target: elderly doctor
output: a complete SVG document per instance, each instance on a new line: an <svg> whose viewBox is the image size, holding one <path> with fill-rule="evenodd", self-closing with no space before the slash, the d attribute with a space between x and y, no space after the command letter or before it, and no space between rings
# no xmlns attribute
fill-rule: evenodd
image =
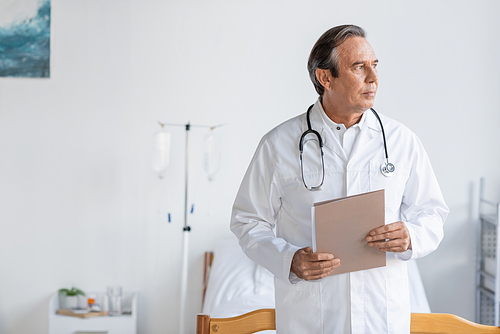
<svg viewBox="0 0 500 334"><path fill-rule="evenodd" d="M319 98L308 111L279 125L263 137L247 170L234 203L231 222L231 228L247 256L273 273L275 277L277 333L289 334L340 333L410 333L410 308L406 261L425 256L436 249L443 237L443 224L448 212L427 155L417 136L406 127L394 120L371 111L378 87L377 58L362 29L353 25L333 27L323 34L314 46L309 58L308 69ZM386 267L335 275L335 269L342 265L342 259L328 253L316 253L312 252L311 206L316 202L372 191L385 188L385 225L367 232L366 243L386 254ZM310 128L319 134L305 134L304 160L301 166L299 147L302 134ZM317 137L323 141L323 163ZM385 141L391 165L386 164ZM320 184L322 191L314 191Z"/></svg>

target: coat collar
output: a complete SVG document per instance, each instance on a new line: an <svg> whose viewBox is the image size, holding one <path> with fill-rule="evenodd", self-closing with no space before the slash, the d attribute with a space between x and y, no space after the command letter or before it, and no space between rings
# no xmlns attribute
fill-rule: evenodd
<svg viewBox="0 0 500 334"><path fill-rule="evenodd" d="M329 118L324 111L318 98L310 113L311 127L321 135L324 147L325 147L331 150L343 160L346 162L349 160L341 146L340 143L332 132L329 124L324 120ZM381 132L380 124L371 110L366 110L363 116L364 120L362 122L359 135L351 152L351 159L359 152L363 150L367 143L374 139L374 132ZM307 128L307 120L305 123L305 131Z"/></svg>

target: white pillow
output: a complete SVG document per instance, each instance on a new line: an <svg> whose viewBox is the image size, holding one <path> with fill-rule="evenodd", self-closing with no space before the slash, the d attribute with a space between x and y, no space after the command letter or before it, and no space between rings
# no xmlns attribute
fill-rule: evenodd
<svg viewBox="0 0 500 334"><path fill-rule="evenodd" d="M203 309L203 313L209 314L211 317L218 318L230 317L240 315L257 309L266 308L275 308L274 297L274 277L269 271L249 259L243 252L238 244L238 240L235 238L225 239L220 242L214 251L214 258L207 287Z"/></svg>

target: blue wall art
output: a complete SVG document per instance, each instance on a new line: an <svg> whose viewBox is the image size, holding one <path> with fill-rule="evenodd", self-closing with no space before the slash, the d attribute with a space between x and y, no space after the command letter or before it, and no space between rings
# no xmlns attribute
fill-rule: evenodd
<svg viewBox="0 0 500 334"><path fill-rule="evenodd" d="M44 78L50 77L50 37L51 5L50 0L0 0L0 77L21 77Z"/></svg>

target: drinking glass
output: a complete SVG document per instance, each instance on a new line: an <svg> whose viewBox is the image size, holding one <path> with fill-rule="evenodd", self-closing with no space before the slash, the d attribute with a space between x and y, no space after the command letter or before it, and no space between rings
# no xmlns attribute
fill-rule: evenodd
<svg viewBox="0 0 500 334"><path fill-rule="evenodd" d="M113 287L109 287L107 288L107 292L109 300L109 313L107 313L111 316L118 316L122 314L122 287L114 286Z"/></svg>

